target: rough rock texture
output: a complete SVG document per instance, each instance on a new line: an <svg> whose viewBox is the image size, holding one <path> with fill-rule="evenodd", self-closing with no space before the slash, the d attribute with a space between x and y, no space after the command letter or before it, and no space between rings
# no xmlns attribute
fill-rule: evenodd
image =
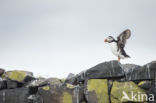
<svg viewBox="0 0 156 103"><path fill-rule="evenodd" d="M122 64L117 61L110 61L101 63L76 75L70 73L66 79L50 78L35 78L32 72L15 70L13 71L5 71L4 69L0 69L0 103L156 103L156 61L151 62L145 65L141 66L133 64Z"/></svg>

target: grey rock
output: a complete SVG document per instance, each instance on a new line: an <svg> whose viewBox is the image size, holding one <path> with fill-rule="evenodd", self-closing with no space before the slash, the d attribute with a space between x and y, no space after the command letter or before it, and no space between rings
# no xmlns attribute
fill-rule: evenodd
<svg viewBox="0 0 156 103"><path fill-rule="evenodd" d="M24 86L27 87L38 87L43 86L48 84L49 83L45 80L47 79L41 78L36 78L36 79L31 81Z"/></svg>
<svg viewBox="0 0 156 103"><path fill-rule="evenodd" d="M65 81L65 83L74 84L78 84L74 82L76 82L76 76L74 74L70 73L67 77Z"/></svg>
<svg viewBox="0 0 156 103"><path fill-rule="evenodd" d="M125 69L126 80L131 81L146 80L151 80L156 79L156 61L149 63L143 66L140 66L132 64L127 64L123 65L124 71Z"/></svg>
<svg viewBox="0 0 156 103"><path fill-rule="evenodd" d="M0 103L26 103L29 92L29 89L27 88L19 88L17 89L13 89L1 90L0 93Z"/></svg>
<svg viewBox="0 0 156 103"><path fill-rule="evenodd" d="M0 76L2 76L2 75L5 71L5 70L0 68Z"/></svg>
<svg viewBox="0 0 156 103"><path fill-rule="evenodd" d="M27 102L25 103L43 103L43 99L42 98L39 94L34 94L36 95L29 95L27 99Z"/></svg>
<svg viewBox="0 0 156 103"><path fill-rule="evenodd" d="M19 88L23 86L23 83L22 83L16 81L8 80L6 81L7 83L7 89L12 89Z"/></svg>
<svg viewBox="0 0 156 103"><path fill-rule="evenodd" d="M98 79L113 78L119 78L124 76L124 72L122 66L119 62L114 60L114 61L105 62L97 65L96 66L91 68L86 71L86 75L88 79Z"/></svg>
<svg viewBox="0 0 156 103"><path fill-rule="evenodd" d="M140 76L139 76L137 71L140 71L142 67L138 65L132 64L123 64L122 66L125 73L125 80L130 80L128 81L133 80L140 80Z"/></svg>
<svg viewBox="0 0 156 103"><path fill-rule="evenodd" d="M6 80L0 80L0 90L5 89L7 89L7 84Z"/></svg>

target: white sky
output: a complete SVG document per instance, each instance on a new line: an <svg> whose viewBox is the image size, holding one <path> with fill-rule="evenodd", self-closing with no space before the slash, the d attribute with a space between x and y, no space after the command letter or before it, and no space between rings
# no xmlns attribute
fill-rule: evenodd
<svg viewBox="0 0 156 103"><path fill-rule="evenodd" d="M117 59L110 51L109 47L103 42L106 37L110 35L115 37L119 35L122 31L128 28L132 30L132 36L128 41L125 49L127 53L131 56L131 59L126 59L121 61L121 63L133 63L141 65L145 64L156 59L156 0L0 0L0 67L9 70L21 70L32 71L36 76L40 75L42 76L57 77L62 78L67 76L70 72L76 74L97 64L106 61Z"/></svg>

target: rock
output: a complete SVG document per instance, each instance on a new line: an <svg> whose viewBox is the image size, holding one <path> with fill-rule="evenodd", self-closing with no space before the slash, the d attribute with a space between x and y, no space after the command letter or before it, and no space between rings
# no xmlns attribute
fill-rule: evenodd
<svg viewBox="0 0 156 103"><path fill-rule="evenodd" d="M1 90L0 93L0 103L26 103L29 92L29 89L27 88L19 88L17 89L13 89Z"/></svg>
<svg viewBox="0 0 156 103"><path fill-rule="evenodd" d="M137 86L137 84L135 84L135 83L131 81L127 82L120 82L114 81L113 84L111 91L111 103L116 103L131 102L129 103L134 102L145 102L147 101L145 97L141 98L141 95L147 95L145 91L145 90L142 89ZM133 94L136 95L134 99L133 97Z"/></svg>
<svg viewBox="0 0 156 103"><path fill-rule="evenodd" d="M74 74L70 73L67 77L65 81L65 83L74 84L72 85L77 84L76 81L76 76Z"/></svg>
<svg viewBox="0 0 156 103"><path fill-rule="evenodd" d="M45 80L51 85L55 85L63 83L62 82L60 79L56 78L49 78Z"/></svg>
<svg viewBox="0 0 156 103"><path fill-rule="evenodd" d="M107 79L92 79L88 80L87 88L88 92L86 98L87 96L88 103L109 103L108 87L107 83L108 83Z"/></svg>
<svg viewBox="0 0 156 103"><path fill-rule="evenodd" d="M6 71L0 69L0 103L148 103L155 103L154 98L156 98L156 61L151 62L143 66L132 64L125 64L121 65L118 61L108 61L110 62L105 62L97 65L87 70L83 71L76 75L70 73L66 79L50 78L37 78L33 77L33 73L25 71L21 71L17 70L4 72ZM153 94L153 101L149 101L149 97Z"/></svg>
<svg viewBox="0 0 156 103"><path fill-rule="evenodd" d="M38 92L40 93L43 98L44 103L82 103L84 102L84 98L83 87L77 86L75 86L71 84L64 84L66 85L57 84L53 85L55 84L47 86L41 87L39 87L39 91ZM51 102L52 101L54 102Z"/></svg>
<svg viewBox="0 0 156 103"><path fill-rule="evenodd" d="M0 80L0 90L5 89L7 89L7 84L6 80Z"/></svg>
<svg viewBox="0 0 156 103"><path fill-rule="evenodd" d="M84 83L87 79L88 78L86 74L87 74L87 71L85 70L76 75L76 78L74 83L75 85L80 84L84 84Z"/></svg>
<svg viewBox="0 0 156 103"><path fill-rule="evenodd" d="M19 88L23 86L23 84L16 81L8 80L7 81L7 89L12 89Z"/></svg>
<svg viewBox="0 0 156 103"><path fill-rule="evenodd" d="M44 103L72 103L72 90L68 90L64 89L57 85L49 85L51 86L40 87L38 93L39 91L39 95L40 93L43 99Z"/></svg>
<svg viewBox="0 0 156 103"><path fill-rule="evenodd" d="M149 97L151 97L152 94L154 97L153 101L152 98L149 103L156 103L156 81L152 81L151 87L150 88L147 92Z"/></svg>
<svg viewBox="0 0 156 103"><path fill-rule="evenodd" d="M122 65L117 61L108 61L110 62L105 62L97 65L94 67L93 67L90 69L86 71L86 75L88 79L102 79L113 78L117 78L122 77L124 76L124 72L122 68Z"/></svg>
<svg viewBox="0 0 156 103"><path fill-rule="evenodd" d="M138 84L139 87L147 91L149 91L149 89L150 89L152 85L152 81L140 81Z"/></svg>
<svg viewBox="0 0 156 103"><path fill-rule="evenodd" d="M28 77L30 82L32 80L34 79L33 74L34 73L23 71L19 71L15 70L13 71L8 71L3 74L4 79L5 78L19 82L24 83L24 82L28 82ZM30 80L30 78L31 78L31 79Z"/></svg>
<svg viewBox="0 0 156 103"><path fill-rule="evenodd" d="M149 63L143 66L134 65L130 64L123 65L124 70L125 68L126 80L131 81L141 80L139 81L144 80L152 80L156 78L156 61Z"/></svg>
<svg viewBox="0 0 156 103"><path fill-rule="evenodd" d="M27 99L27 103L43 103L43 99L42 98L39 94L34 94L36 95L29 95Z"/></svg>
<svg viewBox="0 0 156 103"><path fill-rule="evenodd" d="M124 70L126 78L125 82L126 81L129 80L127 81L134 80L140 80L140 78L138 74L139 73L135 71L139 71L142 67L138 65L132 64L123 64L122 66Z"/></svg>
<svg viewBox="0 0 156 103"><path fill-rule="evenodd" d="M2 75L5 71L5 70L0 68L0 76L2 76Z"/></svg>
<svg viewBox="0 0 156 103"><path fill-rule="evenodd" d="M48 85L48 81L45 80L47 79L41 78L36 78L36 79L31 81L24 86L27 87L39 87L43 86Z"/></svg>

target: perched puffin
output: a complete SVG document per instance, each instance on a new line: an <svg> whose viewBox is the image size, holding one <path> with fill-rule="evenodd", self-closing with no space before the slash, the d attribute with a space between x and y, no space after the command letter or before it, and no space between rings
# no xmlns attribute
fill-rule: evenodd
<svg viewBox="0 0 156 103"><path fill-rule="evenodd" d="M108 36L104 41L105 43L106 41L109 45L113 54L118 57L118 61L120 61L120 59L129 58L130 58L130 56L126 54L125 50L124 49L127 39L129 39L131 35L131 31L128 29L127 29L121 33L117 38L117 40L115 40L112 36Z"/></svg>

